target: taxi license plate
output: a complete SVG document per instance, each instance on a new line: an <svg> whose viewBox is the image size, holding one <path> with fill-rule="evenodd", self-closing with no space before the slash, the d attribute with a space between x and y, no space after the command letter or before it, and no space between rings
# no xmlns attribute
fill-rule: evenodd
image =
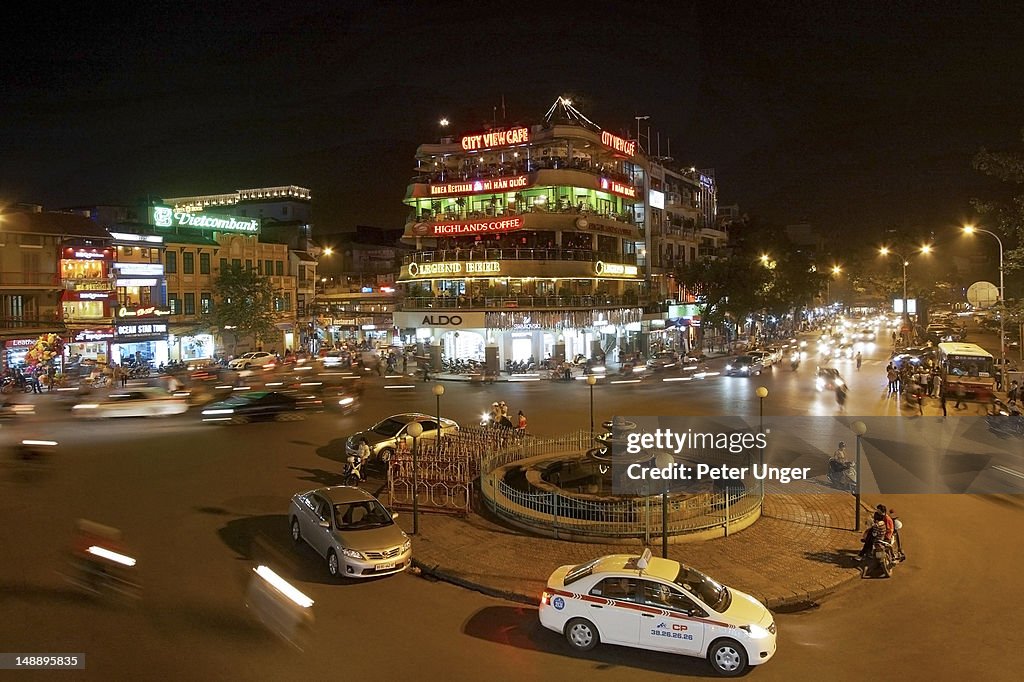
<svg viewBox="0 0 1024 682"><path fill-rule="evenodd" d="M396 568L396 562L392 561L393 562L386 562L380 563L376 565L376 570L388 570Z"/></svg>

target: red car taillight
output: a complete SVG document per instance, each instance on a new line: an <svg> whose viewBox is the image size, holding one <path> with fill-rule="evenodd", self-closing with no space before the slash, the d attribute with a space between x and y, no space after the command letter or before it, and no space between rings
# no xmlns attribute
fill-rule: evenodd
<svg viewBox="0 0 1024 682"><path fill-rule="evenodd" d="M541 597L540 604L544 606L549 605L551 595L547 591L543 591Z"/></svg>

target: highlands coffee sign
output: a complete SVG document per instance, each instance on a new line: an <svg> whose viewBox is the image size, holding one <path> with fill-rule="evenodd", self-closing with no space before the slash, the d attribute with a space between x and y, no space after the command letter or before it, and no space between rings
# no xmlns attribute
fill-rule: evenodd
<svg viewBox="0 0 1024 682"><path fill-rule="evenodd" d="M447 196L494 192L505 192L516 191L528 187L530 183L528 175L517 175L517 176L493 178L467 181L432 184L428 185L429 196Z"/></svg>
<svg viewBox="0 0 1024 682"><path fill-rule="evenodd" d="M518 127L505 130L496 130L464 135L460 141L462 149L469 151L528 143L530 139L530 130L526 127Z"/></svg>
<svg viewBox="0 0 1024 682"><path fill-rule="evenodd" d="M254 218L239 217L219 214L191 213L176 211L169 207L154 206L150 208L150 223L157 227L188 227L225 232L235 232L251 234L259 233L261 220Z"/></svg>
<svg viewBox="0 0 1024 682"><path fill-rule="evenodd" d="M510 232L522 229L524 224L524 219L520 216L508 218L497 219L431 223L418 223L413 226L412 231L414 236L456 236L476 234L490 234Z"/></svg>

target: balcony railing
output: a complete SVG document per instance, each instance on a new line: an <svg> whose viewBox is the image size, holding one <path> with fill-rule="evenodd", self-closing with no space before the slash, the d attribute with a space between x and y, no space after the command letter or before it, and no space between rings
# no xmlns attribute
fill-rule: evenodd
<svg viewBox="0 0 1024 682"><path fill-rule="evenodd" d="M454 221L525 215L530 214L565 214L604 219L626 224L632 227L638 227L630 213L601 212L595 210L585 201L582 206L569 203L565 201L557 205L532 205L521 208L517 206L496 207L488 207L485 211L460 209L453 207L447 208L442 212L424 211L418 215L414 213L409 214L408 222L435 221L449 222Z"/></svg>
<svg viewBox="0 0 1024 682"><path fill-rule="evenodd" d="M590 173L625 183L633 182L633 178L606 164L594 162L584 158L568 158L555 156L548 156L535 159L525 159L498 164L484 164L454 169L448 168L431 172L422 173L411 178L413 183L428 183L468 181L518 175L541 170L575 170Z"/></svg>
<svg viewBox="0 0 1024 682"><path fill-rule="evenodd" d="M456 298L450 297L406 297L401 308L405 310L451 309L484 309L491 310L502 309L575 308L635 307L639 305L637 296L589 295L580 296L524 296L478 297L461 296Z"/></svg>
<svg viewBox="0 0 1024 682"><path fill-rule="evenodd" d="M56 273L37 273L18 271L11 271L9 272L0 272L0 286L49 286L60 287L60 279Z"/></svg>
<svg viewBox="0 0 1024 682"><path fill-rule="evenodd" d="M425 263L474 260L552 260L586 262L595 263L599 261L606 261L614 263L636 265L636 254L624 254L577 249L551 248L473 248L471 249L450 249L434 251L423 251L403 256L403 266L415 262L419 264Z"/></svg>
<svg viewBox="0 0 1024 682"><path fill-rule="evenodd" d="M0 328L5 329L56 329L64 327L64 323L55 316L48 318L40 319L0 317Z"/></svg>

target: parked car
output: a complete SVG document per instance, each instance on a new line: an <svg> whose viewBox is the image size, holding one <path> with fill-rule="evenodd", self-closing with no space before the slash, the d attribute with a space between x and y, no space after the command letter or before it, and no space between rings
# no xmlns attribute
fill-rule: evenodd
<svg viewBox="0 0 1024 682"><path fill-rule="evenodd" d="M419 413L407 413L390 416L366 430L357 433L349 437L346 442L346 452L350 455L357 454L361 440L366 439L372 456L388 462L402 443L411 445L411 438L407 433L408 426L413 422L418 422L423 430L421 438L437 438L437 417ZM441 417L442 435L449 435L458 432L459 426L455 421Z"/></svg>
<svg viewBox="0 0 1024 682"><path fill-rule="evenodd" d="M269 352L259 351L245 353L239 357L232 360L227 365L233 369L247 369L255 367L265 367L275 365L277 361L277 357Z"/></svg>
<svg viewBox="0 0 1024 682"><path fill-rule="evenodd" d="M152 417L167 416L185 413L188 409L188 403L184 396L176 396L157 388L141 387L128 390L116 390L105 397L90 396L72 407L72 412L75 416L83 418L142 417Z"/></svg>
<svg viewBox="0 0 1024 682"><path fill-rule="evenodd" d="M752 355L743 355L734 358L727 362L724 369L727 376L750 376L759 375L765 368L760 357L756 357Z"/></svg>
<svg viewBox="0 0 1024 682"><path fill-rule="evenodd" d="M257 420L294 421L304 419L304 410L322 407L322 400L315 395L307 393L276 391L252 391L234 394L222 401L210 404L201 411L202 421L210 423L220 422L234 424L244 424Z"/></svg>
<svg viewBox="0 0 1024 682"><path fill-rule="evenodd" d="M371 494L357 487L345 486L332 486L300 493L292 497L289 512L292 540L297 544L304 541L326 560L329 574L333 577L365 578L392 574L406 570L411 564L411 541L395 522L397 515L391 513Z"/></svg>
<svg viewBox="0 0 1024 682"><path fill-rule="evenodd" d="M603 643L705 658L717 673L724 676L741 675L751 666L763 664L772 658L776 650L777 629L771 612L754 597L723 585L701 572L677 561L652 557L647 549L642 556L620 554L601 557L583 564L562 566L552 573L541 596L538 613L541 626L563 635L574 650L586 652Z"/></svg>

